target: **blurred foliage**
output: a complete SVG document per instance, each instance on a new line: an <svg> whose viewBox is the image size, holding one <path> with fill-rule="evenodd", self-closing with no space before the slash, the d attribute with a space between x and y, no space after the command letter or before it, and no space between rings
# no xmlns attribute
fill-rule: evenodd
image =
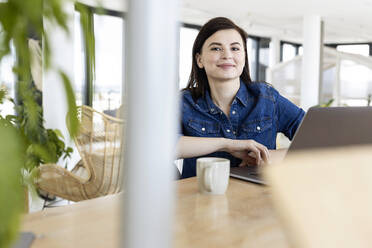
<svg viewBox="0 0 372 248"><path fill-rule="evenodd" d="M62 135L59 131L45 128L42 113L42 108L36 100L41 97L33 85L31 77L31 56L27 40L31 33L43 38L43 63L45 69L53 69L51 63L51 52L48 34L44 29L43 20L68 32L68 15L64 8L66 2L75 2L71 0L6 0L0 2L0 62L6 55L11 54L11 48L13 44L17 59L13 71L16 77L17 100L9 99L13 102L17 115L0 116L0 242L0 248L7 247L16 236L19 223L19 216L23 209L23 184L35 174L32 169L43 163L56 163L61 156L68 156L73 149L65 146ZM66 91L68 106L68 119L70 135L75 136L78 130L78 123L75 96L69 79L64 72L59 70L60 77ZM94 52L94 45L93 36L87 36L85 43L90 43L88 52ZM0 90L0 104L4 101L6 94L5 90ZM87 26L82 22L83 31L86 35ZM29 176L24 177L25 173Z"/></svg>
<svg viewBox="0 0 372 248"><path fill-rule="evenodd" d="M31 100L36 99L38 92L33 88L30 89L24 89L20 91L25 95L22 99L30 99L29 102L24 102L23 105L15 105L18 115L10 115L4 116L0 115L0 125L9 126L13 126L18 132L20 137L21 137L24 149L23 153L24 155L24 161L23 168L26 170L25 173L30 173L33 169L41 164L50 163L56 163L60 157L64 156L63 158L70 156L73 148L66 147L63 140L64 138L59 130L46 129L43 124L42 113L42 109L36 102ZM0 89L0 103L4 101L6 94L4 89ZM29 108L35 108L35 116L31 115L32 111L28 111ZM26 86L21 82L18 83L22 87ZM14 103L14 99L8 98L8 100Z"/></svg>
<svg viewBox="0 0 372 248"><path fill-rule="evenodd" d="M333 97L332 100L331 98L328 102L322 103L318 105L314 106L315 107L330 107L334 101ZM372 98L372 94L368 94L367 99L366 99L367 101L367 105L365 106L371 106ZM345 107L349 106L347 104L342 104L341 106Z"/></svg>
<svg viewBox="0 0 372 248"><path fill-rule="evenodd" d="M57 26L69 33L67 25L68 20L68 16L63 7L64 2L71 0L9 0L0 3L0 62L5 55L11 54L11 44L13 44L17 55L17 62L13 69L18 80L17 87L18 96L16 105L22 105L17 102L21 102L24 108L23 113L27 114L24 119L27 123L26 124L27 129L36 131L41 126L43 126L41 112L40 108L36 107L37 103L33 98L34 94L28 94L23 90L32 88L32 83L30 69L31 62L30 60L31 56L27 41L29 34L32 33L43 38L43 63L46 69L50 69L51 65L50 61L51 55L49 39L47 34L44 29L43 22L43 18L52 24ZM74 94L70 92L67 95L70 124L76 128L69 129L72 136L76 135L78 128L78 121L76 113L76 103ZM67 81L72 89L69 79L67 80ZM65 81L61 74L61 80Z"/></svg>
<svg viewBox="0 0 372 248"><path fill-rule="evenodd" d="M17 232L19 224L19 217L23 209L24 199L24 188L30 188L33 190L33 184L34 180L37 175L35 168L41 164L50 163L56 163L62 155L64 159L71 154L72 148L66 147L60 130L45 129L43 125L39 125L42 121L40 106L36 103L31 101L25 105L30 104L35 105L37 116L30 115L27 111L30 107L14 106L19 108L18 115L8 115L4 116L0 115L0 208L0 248L8 247L13 239L17 236ZM0 103L4 103L6 96L6 91L0 88ZM23 92L31 98L37 91L30 89ZM12 102L14 103L14 99L8 98ZM22 82L18 82L22 85Z"/></svg>
<svg viewBox="0 0 372 248"><path fill-rule="evenodd" d="M23 190L20 171L23 166L24 160L24 149L23 142L19 132L13 125L9 125L7 121L1 118L0 123L0 148L0 224L0 248L9 247L12 241L16 238L19 224L20 215L24 208L23 207L24 202L23 197Z"/></svg>
<svg viewBox="0 0 372 248"><path fill-rule="evenodd" d="M313 106L316 107L330 107L334 101L333 97L332 99L331 99L327 102L319 104L320 105Z"/></svg>

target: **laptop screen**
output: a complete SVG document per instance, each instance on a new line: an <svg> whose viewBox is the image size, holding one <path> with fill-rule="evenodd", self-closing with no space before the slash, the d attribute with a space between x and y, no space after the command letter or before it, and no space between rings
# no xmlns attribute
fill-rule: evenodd
<svg viewBox="0 0 372 248"><path fill-rule="evenodd" d="M289 150L290 151L305 149L329 147L336 147L352 145L372 144L372 107L336 107L318 108L314 107L309 109L295 135Z"/></svg>

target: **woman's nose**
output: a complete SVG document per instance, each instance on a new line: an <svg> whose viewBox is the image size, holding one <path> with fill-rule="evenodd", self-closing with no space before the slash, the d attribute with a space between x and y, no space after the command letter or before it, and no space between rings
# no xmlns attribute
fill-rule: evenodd
<svg viewBox="0 0 372 248"><path fill-rule="evenodd" d="M223 53L222 57L225 58L231 58L232 56L232 51L231 53L230 49L226 48L224 50L223 48Z"/></svg>

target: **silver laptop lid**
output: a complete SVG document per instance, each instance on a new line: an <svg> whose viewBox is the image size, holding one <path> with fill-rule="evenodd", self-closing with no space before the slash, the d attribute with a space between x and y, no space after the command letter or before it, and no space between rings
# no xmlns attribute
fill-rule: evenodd
<svg viewBox="0 0 372 248"><path fill-rule="evenodd" d="M320 108L314 107L309 109L296 133L292 143L289 148L289 152L297 150L314 148L348 146L349 145L372 144L372 107L334 107Z"/></svg>

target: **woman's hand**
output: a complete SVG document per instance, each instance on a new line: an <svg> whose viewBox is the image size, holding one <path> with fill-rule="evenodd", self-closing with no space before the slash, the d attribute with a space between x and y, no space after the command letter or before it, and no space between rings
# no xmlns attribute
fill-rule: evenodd
<svg viewBox="0 0 372 248"><path fill-rule="evenodd" d="M269 163L270 159L270 154L268 149L263 145L253 140L228 140L228 143L226 147L226 152L228 152L235 157L236 157L242 160L241 164L238 166L253 165L260 165L264 163Z"/></svg>

